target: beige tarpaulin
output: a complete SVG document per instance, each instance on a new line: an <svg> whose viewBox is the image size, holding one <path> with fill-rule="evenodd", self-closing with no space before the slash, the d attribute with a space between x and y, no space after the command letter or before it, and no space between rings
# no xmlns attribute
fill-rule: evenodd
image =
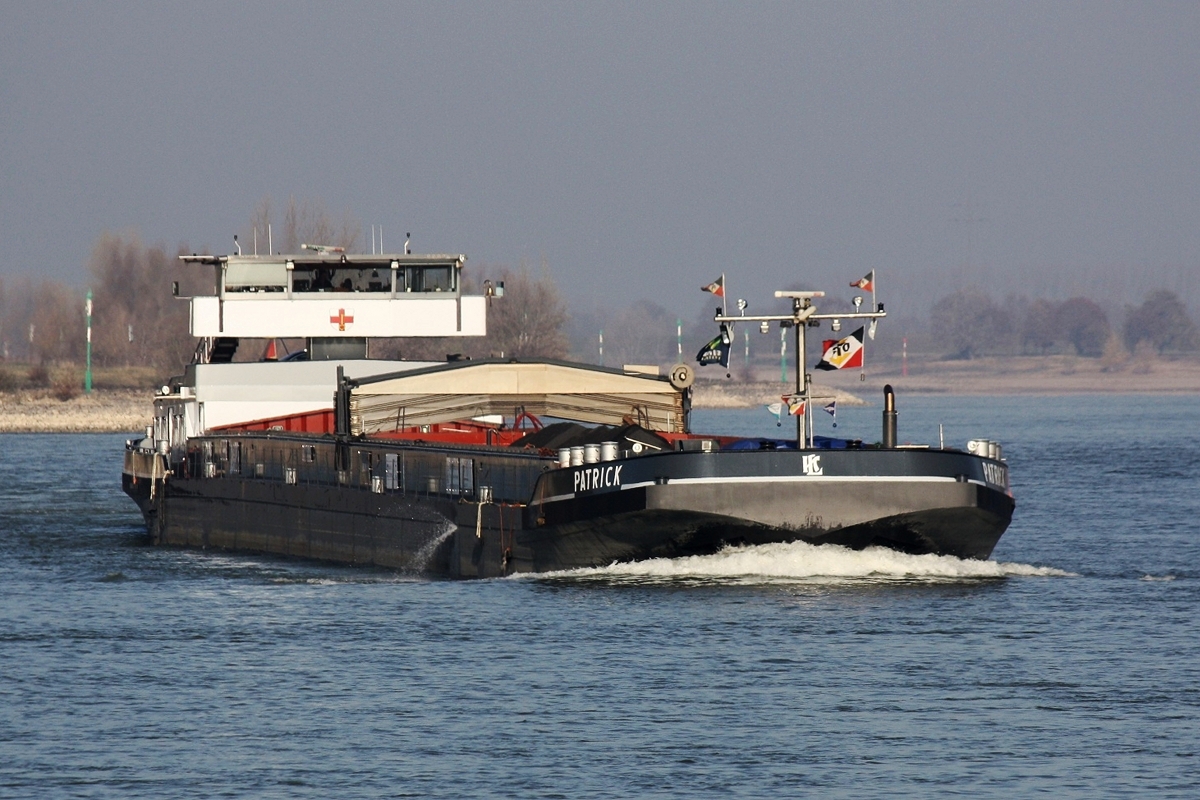
<svg viewBox="0 0 1200 800"><path fill-rule="evenodd" d="M651 430L684 432L684 394L666 378L556 362L523 363L486 361L458 363L383 379L367 380L352 389L350 403L352 434L385 432L408 427L500 414L511 418L518 409L536 415L589 423L616 425L631 421Z"/></svg>

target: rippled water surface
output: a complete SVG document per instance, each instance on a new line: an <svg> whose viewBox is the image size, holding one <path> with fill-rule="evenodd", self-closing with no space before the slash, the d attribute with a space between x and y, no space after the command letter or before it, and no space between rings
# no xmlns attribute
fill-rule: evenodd
<svg viewBox="0 0 1200 800"><path fill-rule="evenodd" d="M1003 441L1018 501L1015 522L988 563L794 545L730 550L714 556L491 581L453 582L257 557L153 548L144 544L135 506L119 492L121 436L8 435L0 452L0 797L777 797L1200 796L1200 401L1196 397L988 398L903 397L900 438L937 443L940 422L948 445L983 436ZM783 433L765 411L697 412L696 428L762 435ZM838 433L878 439L878 407L840 410Z"/></svg>

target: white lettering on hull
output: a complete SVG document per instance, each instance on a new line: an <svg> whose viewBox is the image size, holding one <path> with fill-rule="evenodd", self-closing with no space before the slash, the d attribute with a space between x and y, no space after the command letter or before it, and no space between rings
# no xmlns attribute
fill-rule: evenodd
<svg viewBox="0 0 1200 800"><path fill-rule="evenodd" d="M1008 482L1007 469L1000 465L986 461L982 463L985 479L990 483L1008 489Z"/></svg>
<svg viewBox="0 0 1200 800"><path fill-rule="evenodd" d="M624 465L608 465L581 469L574 472L574 492L589 491L596 489L620 486L620 475Z"/></svg>

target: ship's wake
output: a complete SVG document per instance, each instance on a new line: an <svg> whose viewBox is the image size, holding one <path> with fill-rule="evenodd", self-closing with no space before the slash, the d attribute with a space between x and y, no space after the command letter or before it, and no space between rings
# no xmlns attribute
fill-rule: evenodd
<svg viewBox="0 0 1200 800"><path fill-rule="evenodd" d="M781 583L822 584L859 583L955 583L1015 577L1073 577L1074 573L1054 568L1017 563L966 559L936 555L911 555L883 548L870 548L858 551L835 545L816 546L801 542L744 546L729 546L712 555L652 559L635 562L615 563L607 566L541 573L538 578L597 580L624 583L720 583L743 584Z"/></svg>

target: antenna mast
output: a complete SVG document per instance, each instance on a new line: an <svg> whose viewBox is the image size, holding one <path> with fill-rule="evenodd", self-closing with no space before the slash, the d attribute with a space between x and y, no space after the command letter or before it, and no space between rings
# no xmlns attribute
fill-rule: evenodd
<svg viewBox="0 0 1200 800"><path fill-rule="evenodd" d="M806 330L809 325L816 326L820 320L849 319L865 319L876 320L886 316L883 305L877 303L873 311L832 314L818 314L812 300L826 296L824 292L786 291L777 291L773 294L778 298L789 298L792 302L792 313L783 315L730 316L725 314L716 315L715 320L719 323L729 323L738 321L767 323L778 322L782 328L794 327L797 355L796 396L802 398L804 414L797 415L797 449L809 449L812 439L811 404L811 375L807 372Z"/></svg>

